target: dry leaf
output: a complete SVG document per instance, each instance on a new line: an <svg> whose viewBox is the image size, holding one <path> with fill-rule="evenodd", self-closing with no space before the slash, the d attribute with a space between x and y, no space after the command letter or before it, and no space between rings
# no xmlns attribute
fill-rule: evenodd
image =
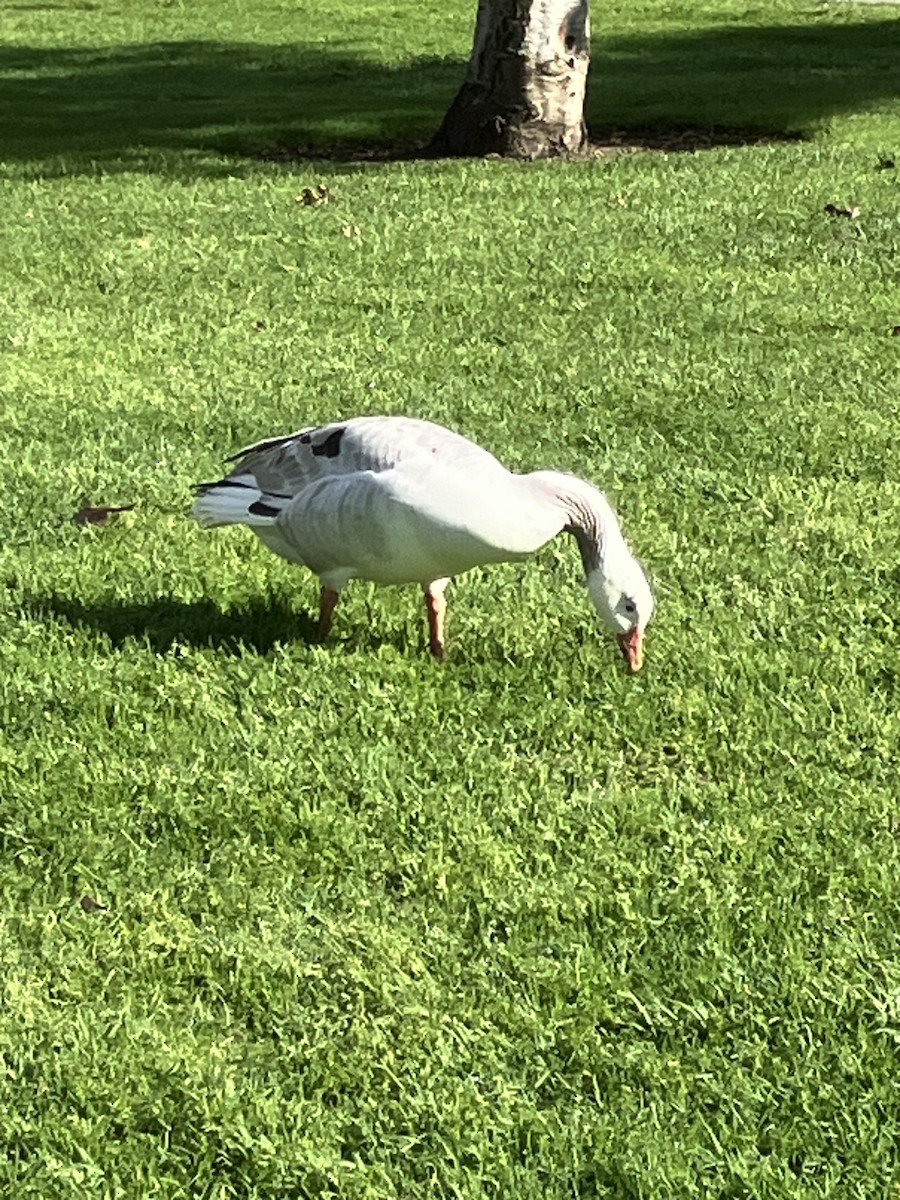
<svg viewBox="0 0 900 1200"><path fill-rule="evenodd" d="M824 206L824 210L827 214L837 216L853 219L859 216L861 211L858 206L839 206L832 203L829 203Z"/></svg>
<svg viewBox="0 0 900 1200"><path fill-rule="evenodd" d="M334 200L335 198L326 185L321 184L314 187L307 187L296 198L298 202L308 206L316 206L324 204Z"/></svg>
<svg viewBox="0 0 900 1200"><path fill-rule="evenodd" d="M77 525L98 524L105 523L111 515L135 509L135 503L125 505L117 506L94 506L86 505L73 515L73 519Z"/></svg>
<svg viewBox="0 0 900 1200"><path fill-rule="evenodd" d="M82 895L80 902L81 907L85 912L108 911L107 906L100 903L88 895Z"/></svg>

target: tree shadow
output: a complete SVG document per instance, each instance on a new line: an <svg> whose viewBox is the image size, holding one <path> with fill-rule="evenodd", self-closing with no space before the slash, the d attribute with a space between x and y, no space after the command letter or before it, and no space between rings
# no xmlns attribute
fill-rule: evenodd
<svg viewBox="0 0 900 1200"><path fill-rule="evenodd" d="M215 157L241 157L341 156L358 159L420 152L437 129L465 74L465 63L457 59L423 59L394 68L358 55L346 41L326 45L268 45L196 41L62 49L9 45L0 47L0 111L3 115L1 158L7 163L27 163L42 174L138 169L214 173L224 169ZM707 130L707 142L743 140L734 131L750 130L743 141L807 131L833 115L879 105L900 95L900 19L893 17L837 23L816 22L768 27L739 26L604 37L601 23L594 40L588 116L594 138L604 141L612 131L635 130L638 144L647 129L699 128ZM687 138L684 149L705 143Z"/></svg>
<svg viewBox="0 0 900 1200"><path fill-rule="evenodd" d="M91 48L54 49L14 46L0 47L0 111L3 115L2 160L47 164L60 170L157 169L163 156L179 156L188 171L215 171L215 164L190 159L219 154L259 157L282 145L303 143L320 149L347 144L394 142L426 135L445 96L450 97L461 66L454 62L431 61L396 69L365 60L334 42L327 48L192 41Z"/></svg>
<svg viewBox="0 0 900 1200"><path fill-rule="evenodd" d="M177 645L219 649L237 656L248 651L266 656L277 647L295 641L313 644L317 641L316 622L308 613L295 611L277 599L262 599L224 610L208 599L189 602L162 596L146 602L107 600L89 602L56 593L32 599L23 606L27 614L38 621L57 620L79 629L101 634L117 649L130 642L144 643L157 653L167 652Z"/></svg>
<svg viewBox="0 0 900 1200"><path fill-rule="evenodd" d="M704 124L725 127L755 127L781 133L811 133L816 126L837 115L874 108L900 96L900 12L875 19L858 17L837 22L823 19L823 13L810 13L803 23L759 27L737 24L674 32L621 36L595 40L592 68L597 85L590 107L590 122L595 126L616 122L630 126Z"/></svg>

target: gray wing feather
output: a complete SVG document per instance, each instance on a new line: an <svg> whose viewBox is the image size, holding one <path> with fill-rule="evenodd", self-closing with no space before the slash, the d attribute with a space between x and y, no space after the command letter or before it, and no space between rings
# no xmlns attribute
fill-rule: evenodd
<svg viewBox="0 0 900 1200"><path fill-rule="evenodd" d="M432 422L404 417L362 417L299 430L289 435L267 439L236 454L229 461L237 462L231 476L253 474L262 492L277 495L296 495L310 484L325 478L367 472L379 473L393 468L402 461L421 456L431 462L472 472L496 469L500 464L494 456L466 438Z"/></svg>

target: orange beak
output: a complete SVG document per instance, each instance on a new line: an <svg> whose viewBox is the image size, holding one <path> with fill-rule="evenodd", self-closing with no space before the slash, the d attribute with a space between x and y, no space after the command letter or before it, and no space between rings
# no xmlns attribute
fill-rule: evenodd
<svg viewBox="0 0 900 1200"><path fill-rule="evenodd" d="M617 641L627 661L632 672L640 671L643 661L643 631L637 626L628 632L617 636Z"/></svg>

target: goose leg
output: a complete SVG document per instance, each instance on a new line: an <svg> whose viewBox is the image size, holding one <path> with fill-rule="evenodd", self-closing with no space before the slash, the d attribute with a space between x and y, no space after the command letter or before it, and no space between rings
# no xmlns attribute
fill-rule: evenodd
<svg viewBox="0 0 900 1200"><path fill-rule="evenodd" d="M317 640L324 642L330 630L334 611L339 599L339 592L323 586L320 592L320 602Z"/></svg>
<svg viewBox="0 0 900 1200"><path fill-rule="evenodd" d="M448 579L441 579L433 582L424 589L424 595L428 617L429 631L429 647L433 656L439 660L443 658L445 641L444 636L445 617L447 609L447 603L444 591L449 581Z"/></svg>

